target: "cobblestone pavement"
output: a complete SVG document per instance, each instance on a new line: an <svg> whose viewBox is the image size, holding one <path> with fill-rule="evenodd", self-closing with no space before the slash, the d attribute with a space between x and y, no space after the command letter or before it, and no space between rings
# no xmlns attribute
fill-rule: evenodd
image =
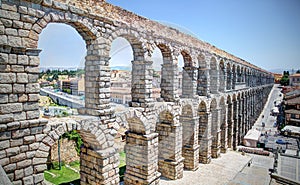
<svg viewBox="0 0 300 185"><path fill-rule="evenodd" d="M194 171L184 171L183 178L175 181L167 180L162 178L160 182L161 185L222 185L227 184L234 179L237 174L245 167L252 158L249 154L243 155L240 152L230 151L225 154L221 154L221 157L216 159L212 159L212 162L209 164L200 164L198 170Z"/></svg>

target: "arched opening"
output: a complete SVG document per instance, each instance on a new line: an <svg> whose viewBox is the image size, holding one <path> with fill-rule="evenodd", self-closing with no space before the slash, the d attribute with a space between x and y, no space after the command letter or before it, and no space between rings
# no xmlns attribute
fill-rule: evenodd
<svg viewBox="0 0 300 185"><path fill-rule="evenodd" d="M212 158L216 158L219 157L220 153L220 145L221 147L220 138L220 132L219 115L219 111L216 99L213 99L211 102L210 106L211 116L212 114L211 121L211 126L212 144L211 148L212 152Z"/></svg>
<svg viewBox="0 0 300 185"><path fill-rule="evenodd" d="M64 106L72 108L79 108L85 106L85 73L84 66L85 68L86 43L74 28L68 25L59 23L50 23L41 33L39 37L38 47L42 49L40 56L40 70L39 81L41 89L41 93L50 97L52 97L52 102ZM54 115L56 111L58 114L63 111L59 110L59 111L52 107L45 109L47 115ZM44 107L49 106L47 103L47 98L42 97L41 101L45 102ZM71 101L67 101L67 99L71 99Z"/></svg>
<svg viewBox="0 0 300 185"><path fill-rule="evenodd" d="M199 96L207 96L208 80L207 76L208 76L207 70L207 66L205 56L202 54L201 53L198 57L198 70L197 87L197 91Z"/></svg>
<svg viewBox="0 0 300 185"><path fill-rule="evenodd" d="M197 76L195 75L195 71L196 72L192 62L192 59L190 55L187 51L184 50L180 52L182 56L184 61L183 73L182 88L182 97L187 98L191 98L195 96L196 94L197 87L196 80Z"/></svg>
<svg viewBox="0 0 300 185"><path fill-rule="evenodd" d="M115 111L117 112L124 111L125 107L132 101L131 91L132 85L132 74L131 76L132 66L131 61L133 61L133 51L131 46L129 42L125 38L121 37L116 37L118 38L114 39L111 45L110 54L110 76L111 80L110 85L110 100L113 106L115 106Z"/></svg>
<svg viewBox="0 0 300 185"><path fill-rule="evenodd" d="M162 67L164 63L163 55L162 54L161 50L157 47L154 48L152 55L153 66L153 70L152 89L152 96L155 101L162 101L163 99L163 97L161 95L161 91L164 89L162 85L164 80L166 80L166 76L162 77Z"/></svg>
<svg viewBox="0 0 300 185"><path fill-rule="evenodd" d="M199 120L199 133L198 138L200 147L199 150L199 162L202 163L206 164L210 162L211 158L211 143L209 142L209 138L211 135L211 128L208 126L210 126L208 122L208 112L206 104L204 101L201 101L198 108Z"/></svg>
<svg viewBox="0 0 300 185"><path fill-rule="evenodd" d="M189 170L193 170L197 169L199 161L199 154L198 135L199 123L198 119L195 119L194 116L195 116L193 112L192 107L191 105L185 105L182 109L180 117L180 122L182 125L182 155L184 158L184 168Z"/></svg>
<svg viewBox="0 0 300 185"><path fill-rule="evenodd" d="M62 117L67 118L78 113L79 108L85 107L86 87L86 74L85 69L87 49L87 40L93 39L87 36L83 37L83 31L77 31L76 25L59 23L49 23L42 31L39 36L38 47L42 49L40 56L29 56L30 60L40 66L40 73L37 79L30 71L28 77L28 83L33 83L38 82L40 85L40 98L41 116L48 119L50 123L53 118L57 119ZM45 163L49 164L48 169L40 168L36 173L44 172L46 180L53 182L62 182L79 180L82 173L82 156L80 155L81 147L79 143L69 139L69 136L81 138L79 134L75 132L63 133L56 138L55 144L51 145L48 150L41 156L48 156ZM54 178L48 173L55 173L64 175L67 170L70 176L63 176ZM40 116L40 111L31 111ZM58 165L63 170L57 170ZM70 170L75 167L77 170ZM36 62L40 60L40 63ZM34 119L32 116L30 119ZM59 181L63 179L65 181ZM69 148L69 150L64 149Z"/></svg>
<svg viewBox="0 0 300 185"><path fill-rule="evenodd" d="M117 174L118 162L119 160L116 156L117 154L114 148L114 143L110 140L111 136L106 129L98 127L99 125L98 120L90 119L79 118L75 120L71 120L67 118L58 120L60 122L54 121L50 123L53 127L45 132L46 136L42 139L40 144L32 161L35 161L35 172L38 173L45 170L46 164L48 164L47 160L49 157L49 151L57 142L60 146L60 154L70 154L71 150L70 146L67 147L62 145L61 139L66 134L74 133L78 133L77 136L73 134L68 139L80 136L82 142L78 147L80 150L80 167L78 166L78 162L73 162L65 165L61 165L62 169L52 170L54 169L45 172L45 178L49 177L53 178L58 177L53 183L59 184L63 183L88 184L102 184L106 182L119 182L119 175ZM77 173L77 180L71 182L67 182L74 177L74 173ZM34 178L41 178L41 176L36 174ZM91 174L92 170L97 175ZM108 173L112 175L107 176Z"/></svg>
<svg viewBox="0 0 300 185"><path fill-rule="evenodd" d="M183 84L183 79L184 63L184 59L182 55L180 54L178 57L178 95L181 96L182 96Z"/></svg>
<svg viewBox="0 0 300 185"><path fill-rule="evenodd" d="M210 91L213 95L214 94L218 93L218 80L219 76L218 75L217 65L217 61L213 56L210 61Z"/></svg>
<svg viewBox="0 0 300 185"><path fill-rule="evenodd" d="M225 104L225 100L224 97L221 97L220 104L220 117L221 127L220 125L221 129L221 151L222 153L226 153L228 145L227 134L228 129L227 126L228 128L227 121L227 108Z"/></svg>
<svg viewBox="0 0 300 185"><path fill-rule="evenodd" d="M173 101L178 98L178 91L182 92L181 91L182 87L181 88L182 82L182 76L181 69L179 73L178 72L178 66L176 62L174 62L174 59L172 55L169 47L165 45L160 43L161 44L157 44L157 46L160 50L159 53L161 58L162 57L163 62L162 60L161 75L160 88L161 92L160 94L162 99L167 102L172 101ZM182 62L181 60L179 63Z"/></svg>

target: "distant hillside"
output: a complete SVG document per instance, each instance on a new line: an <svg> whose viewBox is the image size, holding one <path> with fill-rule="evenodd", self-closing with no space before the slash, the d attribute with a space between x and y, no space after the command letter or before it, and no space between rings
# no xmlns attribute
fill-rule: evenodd
<svg viewBox="0 0 300 185"><path fill-rule="evenodd" d="M111 70L118 70L131 71L131 66L111 66Z"/></svg>
<svg viewBox="0 0 300 185"><path fill-rule="evenodd" d="M273 73L276 73L283 74L283 71L289 71L290 74L294 73L298 70L286 69L269 69L271 70L267 70Z"/></svg>

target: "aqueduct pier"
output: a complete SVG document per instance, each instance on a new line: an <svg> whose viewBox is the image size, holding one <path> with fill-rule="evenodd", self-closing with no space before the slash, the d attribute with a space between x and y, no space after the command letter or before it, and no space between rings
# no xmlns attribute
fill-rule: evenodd
<svg viewBox="0 0 300 185"><path fill-rule="evenodd" d="M169 27L165 26L99 0L0 0L0 157L0 164L13 184L42 184L44 180L44 172L50 148L64 132L77 130L85 142L81 152L81 184L119 184L118 168L119 157L114 145L114 138L117 130L122 126L127 127L126 144L126 166L125 184L159 184L160 175L175 180L182 177L184 168L190 170L197 169L199 163L209 163L212 158L216 158L230 148L235 149L260 114L273 84L272 74L213 46ZM37 47L40 33L50 23L62 23L74 27L85 41L87 50L85 65L86 78L85 87L86 96L85 107L80 110L82 116L75 120L66 119L51 123L39 118L39 85L37 81L39 72L39 55L40 51ZM132 47L134 58L132 62L132 102L128 111L122 114L116 114L110 104L110 82L109 51L113 40L120 36L128 40ZM155 46L161 50L163 57L161 89L162 102L155 102L152 96L152 86L153 70L151 56ZM178 97L178 74L177 59L180 54L184 57L183 80L183 95Z"/></svg>

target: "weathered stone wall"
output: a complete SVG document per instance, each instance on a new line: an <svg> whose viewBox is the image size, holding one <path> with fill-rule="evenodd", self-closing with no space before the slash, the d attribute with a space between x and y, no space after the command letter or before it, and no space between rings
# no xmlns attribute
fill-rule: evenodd
<svg viewBox="0 0 300 185"><path fill-rule="evenodd" d="M61 161L62 161L68 164L69 163L75 161L79 161L80 159L80 157L77 152L75 148L76 144L76 142L72 140L68 140L67 138L64 138L60 140L61 144L60 145L60 157ZM51 157L50 162L58 161L58 143L57 143L52 146L49 156L50 155Z"/></svg>
<svg viewBox="0 0 300 185"><path fill-rule="evenodd" d="M119 160L117 151L114 147L114 137L121 126L128 128L126 143L128 169L125 178L125 184L158 184L161 175L171 179L182 178L183 168L194 170L198 168L198 160L203 163L209 163L212 157L218 157L220 152L226 152L227 147L235 149L242 139L244 134L251 128L261 111L271 89L273 81L271 74L245 61L202 41L173 29L109 4L102 0L2 0L0 12L0 164L13 184L42 184L44 179L43 172L46 168L46 164L50 149L62 134L76 129L85 141L80 156L81 166L81 184L119 184L118 167ZM55 121L50 123L39 118L38 103L39 86L37 82L39 70L39 56L40 51L37 47L40 33L50 23L63 23L74 27L86 42L87 54L85 64L85 85L86 95L85 106L79 113L92 116ZM128 111L120 115L116 115L110 105L110 81L109 52L112 41L118 37L122 37L128 40L132 46L134 58L132 65L132 103ZM152 92L153 69L151 55L156 46L162 51L163 57L161 96L164 102L154 102ZM183 97L178 96L178 57L180 53L184 58ZM219 108L228 109L225 114ZM226 107L225 99L229 99Z"/></svg>

